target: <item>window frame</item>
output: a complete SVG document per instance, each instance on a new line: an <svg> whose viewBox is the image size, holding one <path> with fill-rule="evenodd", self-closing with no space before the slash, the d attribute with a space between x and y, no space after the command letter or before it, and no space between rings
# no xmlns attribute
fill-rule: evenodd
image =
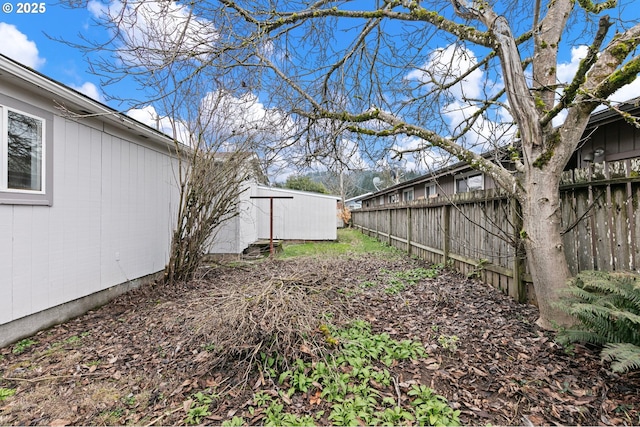
<svg viewBox="0 0 640 427"><path fill-rule="evenodd" d="M0 204L21 205L52 206L53 202L53 114L45 110L7 96L0 94ZM8 188L8 163L9 159L8 128L8 111L9 111L42 121L42 129L41 180L41 190L36 190Z"/></svg>
<svg viewBox="0 0 640 427"><path fill-rule="evenodd" d="M403 189L402 198L403 202L407 203L413 201L414 199L414 190L413 188ZM410 193L410 199L408 196Z"/></svg>
<svg viewBox="0 0 640 427"><path fill-rule="evenodd" d="M470 173L459 175L455 177L454 182L454 190L455 194L461 193L465 193L475 191L480 191L485 189L485 181L483 173L474 172L470 172ZM476 177L480 177L481 181L481 187L479 188L470 189L468 183L469 179ZM458 184L460 181L464 181L466 189L465 191L459 191Z"/></svg>
<svg viewBox="0 0 640 427"><path fill-rule="evenodd" d="M425 190L424 188L425 194L425 199L433 198L438 196L436 183L434 182L430 182L425 184Z"/></svg>

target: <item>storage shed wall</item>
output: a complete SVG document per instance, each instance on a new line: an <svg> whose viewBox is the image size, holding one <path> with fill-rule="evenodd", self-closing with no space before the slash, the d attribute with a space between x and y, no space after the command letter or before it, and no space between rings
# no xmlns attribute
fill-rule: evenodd
<svg viewBox="0 0 640 427"><path fill-rule="evenodd" d="M290 199L273 199L273 239L292 240L337 240L337 198L320 194L258 186L257 196L294 197ZM270 239L270 199L252 199L257 209L258 235L259 239Z"/></svg>
<svg viewBox="0 0 640 427"><path fill-rule="evenodd" d="M238 254L244 251L249 245L257 240L258 236L256 214L256 207L250 197L257 194L256 184L252 182L247 182L246 187L239 196L240 199L238 215L224 222L215 233L207 253L214 254Z"/></svg>

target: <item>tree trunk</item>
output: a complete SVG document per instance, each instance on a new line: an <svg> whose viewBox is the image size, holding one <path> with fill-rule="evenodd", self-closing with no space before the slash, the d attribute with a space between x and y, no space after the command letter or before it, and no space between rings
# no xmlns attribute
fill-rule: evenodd
<svg viewBox="0 0 640 427"><path fill-rule="evenodd" d="M539 326L548 329L556 329L560 326L570 326L573 322L572 317L557 307L560 295L571 275L565 256L561 233L561 218L559 188L559 177L557 173L552 173L533 167L530 171L526 199L521 201L523 217L523 230L521 234L524 238L529 267L533 280L540 316L537 322Z"/></svg>

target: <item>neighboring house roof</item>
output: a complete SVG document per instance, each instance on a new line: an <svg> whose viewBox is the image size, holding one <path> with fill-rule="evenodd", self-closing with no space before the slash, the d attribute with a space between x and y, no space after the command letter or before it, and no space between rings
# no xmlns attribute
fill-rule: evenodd
<svg viewBox="0 0 640 427"><path fill-rule="evenodd" d="M345 204L347 204L353 202L358 202L372 195L374 193L370 192L369 192L362 194L345 200Z"/></svg>
<svg viewBox="0 0 640 427"><path fill-rule="evenodd" d="M0 54L0 79L8 81L15 87L33 90L34 85L42 91L48 93L54 101L60 105L61 115L65 114L65 108L69 113L71 118L96 117L110 124L133 133L152 142L171 149L174 145L173 139L161 132L148 126L89 97L47 76L4 55Z"/></svg>
<svg viewBox="0 0 640 427"><path fill-rule="evenodd" d="M457 162L457 163L443 167L415 178L396 184L373 193L364 196L363 199L371 198L390 193L394 193L399 190L418 184L425 183L440 177L473 170L467 162ZM621 120L621 117L619 112L610 108L605 109L592 114L585 130L585 132L606 124ZM634 115L640 114L640 96L627 101L616 107L617 110ZM484 158L495 157L506 163L510 162L508 152L505 145L481 154Z"/></svg>
<svg viewBox="0 0 640 427"><path fill-rule="evenodd" d="M609 108L592 113L592 114L586 128L587 129L617 121L621 119L620 113L617 110L634 115L640 114L640 97L636 97L625 102L616 107L616 110Z"/></svg>

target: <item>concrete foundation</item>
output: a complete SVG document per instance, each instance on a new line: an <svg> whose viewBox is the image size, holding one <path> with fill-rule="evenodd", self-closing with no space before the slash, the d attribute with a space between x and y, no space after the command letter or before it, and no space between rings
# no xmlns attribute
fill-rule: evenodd
<svg viewBox="0 0 640 427"><path fill-rule="evenodd" d="M39 331L64 322L73 318L81 315L94 308L104 305L118 296L138 287L152 283L162 277L162 271L145 276L116 285L104 290L19 319L13 321L0 326L0 348L6 346L24 338L30 337Z"/></svg>

